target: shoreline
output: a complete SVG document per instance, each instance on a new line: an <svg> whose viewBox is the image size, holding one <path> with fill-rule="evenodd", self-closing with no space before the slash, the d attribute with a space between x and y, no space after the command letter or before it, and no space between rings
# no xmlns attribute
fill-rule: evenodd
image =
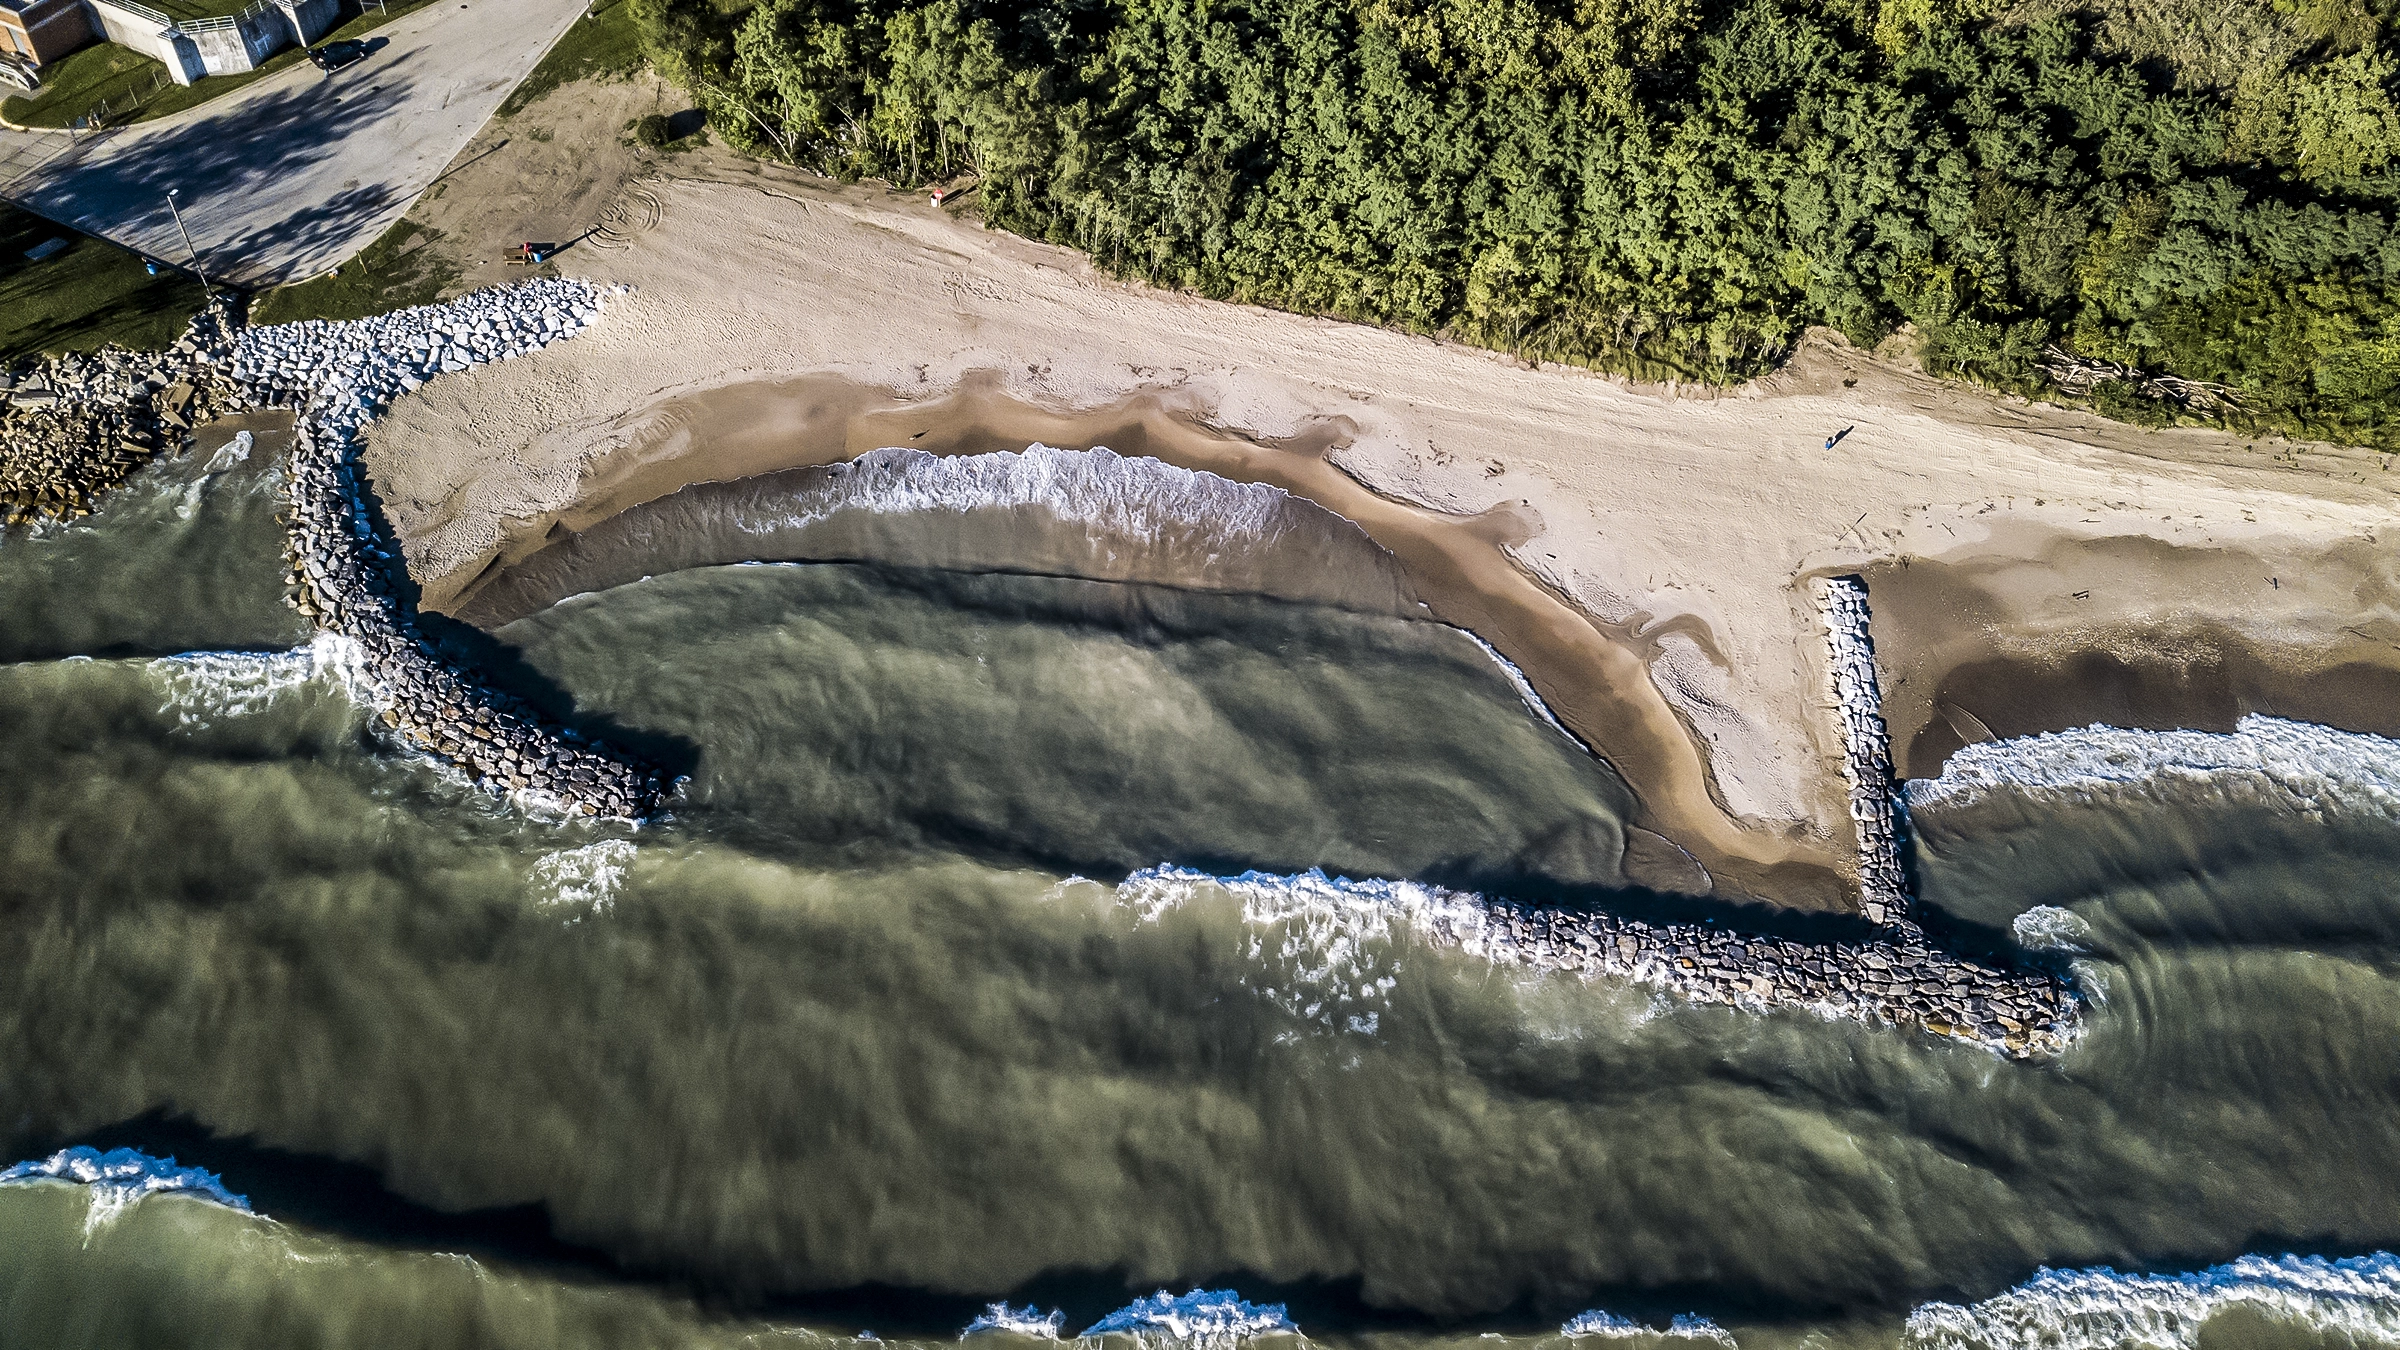
<svg viewBox="0 0 2400 1350"><path fill-rule="evenodd" d="M1323 451L1340 428L1323 426L1282 445L1265 445L1198 423L1152 392L1079 413L1053 411L1010 397L985 378L939 399L901 403L888 392L811 376L792 385L736 385L675 398L624 419L623 476L565 510L524 521L526 537L549 542L652 501L659 486L750 483L763 463L780 472L847 462L879 449L906 448L943 458L1021 451L1032 442L1075 451L1096 448L1283 491L1360 530L1390 557L1429 616L1475 635L1513 662L1570 733L1610 764L1640 798L1643 835L1628 859L1634 878L1657 889L1844 912L1857 909L1846 842L1735 821L1714 791L1707 753L1649 677L1645 652L1654 649L1629 625L1599 625L1514 561L1505 548L1530 536L1528 524L1504 509L1472 517L1451 516L1377 495L1329 462ZM462 587L441 576L425 578L427 605L454 613L508 569L540 555L499 558Z"/></svg>
<svg viewBox="0 0 2400 1350"><path fill-rule="evenodd" d="M1357 526L1277 488L1244 484L1102 449L1060 449L1036 443L1025 450L948 459L914 449L881 448L851 460L698 483L632 506L480 576L446 607L451 616L493 632L569 598L688 568L763 562L877 563L965 572L1014 573L1252 595L1405 619L1429 617L1397 563Z"/></svg>
<svg viewBox="0 0 2400 1350"><path fill-rule="evenodd" d="M2400 564L2385 555L2373 532L2308 551L2179 546L2151 540L2006 533L1942 559L1892 558L1865 570L1874 593L1896 757L1905 778L1936 779L1946 759L1966 746L2103 724L2128 730L2232 732L2244 715L2259 713L2351 732L2400 737Z"/></svg>
<svg viewBox="0 0 2400 1350"><path fill-rule="evenodd" d="M518 357L569 338L599 318L606 293L586 283L540 279L454 301L353 322L312 322L242 329L218 356L219 370L235 387L235 409L289 407L295 415L285 495L287 602L345 648L343 658L368 688L370 705L391 733L453 764L495 795L518 793L564 813L639 822L659 807L672 788L658 768L614 746L595 741L489 682L483 672L446 654L426 636L389 547L389 528L357 459L359 431L390 401L441 375Z"/></svg>
<svg viewBox="0 0 2400 1350"><path fill-rule="evenodd" d="M1420 599L1502 651L1673 827L1663 832L1738 889L1786 903L1856 905L1841 739L1810 584L1907 560L1910 568L2123 539L2265 559L2292 576L2388 527L2400 490L2368 452L2309 447L2305 467L2216 432L2150 432L1946 384L1814 334L1788 368L1747 388L1681 400L1581 370L1544 369L1435 340L1118 283L1070 252L973 227L905 194L842 186L723 154L678 163L690 176L643 186L660 207L610 252L561 260L601 283L634 286L607 326L566 349L429 387L376 424L364 455L431 606L444 606L490 567L694 480L739 478L888 445L959 450L1095 443L1288 488L1354 520L1403 559ZM1878 664L1904 769L1924 724L1907 700L1946 657L1878 622ZM2165 594L2190 615L2259 628L2290 595L2185 587L2169 572ZM977 438L974 418L929 427L925 412L978 398L1025 413L1000 419L1016 444ZM2313 660L2322 626L2285 624L2294 668ZM1803 857L1820 882L1790 885L1769 869ZM777 387L788 393L775 408L737 406ZM1826 428L1856 430L1829 453Z"/></svg>

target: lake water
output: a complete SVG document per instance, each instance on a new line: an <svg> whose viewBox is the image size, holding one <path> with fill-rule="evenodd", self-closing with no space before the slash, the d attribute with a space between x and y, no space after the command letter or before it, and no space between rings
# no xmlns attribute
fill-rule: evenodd
<svg viewBox="0 0 2400 1350"><path fill-rule="evenodd" d="M247 1204L23 1175L0 1189L0 1345L698 1346L955 1338L996 1299L1035 1307L991 1335L1114 1335L1423 1346L1586 1337L1743 1345L2341 1345L2399 1340L2400 988L2400 754L2370 737L2252 773L2229 738L2163 752L2049 743L1989 749L1986 777L1917 789L1922 894L1938 929L1997 950L2039 942L2083 979L2087 1032L2062 1060L2025 1064L1903 1030L1680 1004L1628 986L1502 968L1425 939L1390 899L1436 886L1575 904L1647 903L1620 880L1629 789L1528 705L1507 670L1461 632L1368 605L894 564L700 565L571 599L500 628L488 654L503 680L689 775L668 817L639 827L541 819L384 740L345 682L344 653L281 606L273 436L242 457L203 451L147 472L90 522L0 540L0 1129L7 1161L122 1147L208 1169ZM1156 1289L1226 1298L1137 1305Z"/></svg>

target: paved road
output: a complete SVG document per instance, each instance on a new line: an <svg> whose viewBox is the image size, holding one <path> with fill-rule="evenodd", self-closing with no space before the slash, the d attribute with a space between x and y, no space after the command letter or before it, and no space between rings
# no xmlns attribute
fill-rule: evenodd
<svg viewBox="0 0 2400 1350"><path fill-rule="evenodd" d="M71 147L71 139L63 132L21 131L0 126L0 192L4 192L8 184Z"/></svg>
<svg viewBox="0 0 2400 1350"><path fill-rule="evenodd" d="M305 62L209 105L153 123L129 127L27 170L0 190L35 210L154 255L181 261L187 256L165 206L166 189L179 187L185 219L211 276L252 288L313 276L353 256L393 224L489 119L507 94L583 11L586 0L444 0L385 25L368 36L384 42L367 60L327 78Z"/></svg>

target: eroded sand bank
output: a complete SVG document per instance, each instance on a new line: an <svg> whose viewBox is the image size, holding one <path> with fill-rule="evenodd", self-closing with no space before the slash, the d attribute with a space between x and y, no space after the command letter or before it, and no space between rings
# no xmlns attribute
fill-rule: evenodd
<svg viewBox="0 0 2400 1350"><path fill-rule="evenodd" d="M1696 856L1723 890L1838 905L1850 847L1808 576L1912 560L1910 573L1981 553L2018 558L2115 538L2294 562L2377 555L2396 481L2372 452L2312 450L2293 461L2209 432L2146 433L2055 409L1990 401L1819 339L1784 373L1736 394L1698 399L1369 328L1218 303L1111 282L1075 256L942 215L918 196L836 186L729 158L706 161L697 179L649 185L663 209L619 251L570 251L567 271L637 287L589 337L538 356L431 384L379 422L367 460L431 604L454 604L497 564L690 482L745 477L894 444L949 452L1089 443L1286 488L1355 521L1398 559L1421 599L1516 659L1560 715L1623 772L1643 799L1647 824ZM2179 600L2182 616L2233 623L2284 613L2286 593L2213 587ZM2333 627L2249 624L2274 671L2322 664ZM2393 619L2388 590L2343 599L2329 582L2323 606L2374 633ZM1931 639L1883 645L1887 682L1912 681L1911 661L1954 662ZM1914 621L1939 634L1945 600L1929 593ZM2127 584L2181 586L2172 567ZM1906 755L1923 729L1922 716L1895 741Z"/></svg>

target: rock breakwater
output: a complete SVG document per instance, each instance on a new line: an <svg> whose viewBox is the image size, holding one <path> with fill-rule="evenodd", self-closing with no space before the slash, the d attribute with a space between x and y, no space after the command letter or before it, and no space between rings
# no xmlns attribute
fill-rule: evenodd
<svg viewBox="0 0 2400 1350"><path fill-rule="evenodd" d="M2064 984L2040 972L2006 970L1939 950L1912 926L1897 926L1840 940L1810 940L1707 923L1655 922L1592 909L1530 904L1410 882L1329 878L1319 871L1290 876L1254 872L1227 879L1176 867L1134 873L1119 892L1144 909L1178 902L1213 884L1241 898L1246 919L1263 924L1296 919L1354 945L1396 918L1425 938L1502 965L1641 984L1686 1001L1764 1011L1788 1007L1871 1025L1917 1028L2021 1060L2055 1055L2074 1038L2077 1003Z"/></svg>
<svg viewBox="0 0 2400 1350"><path fill-rule="evenodd" d="M523 355L576 333L598 318L605 295L587 282L544 279L476 293L449 304L421 307L354 322L316 321L244 330L233 345L226 371L247 403L295 409L296 437L289 467L288 542L293 604L322 628L350 639L383 722L413 744L458 765L489 791L529 794L570 813L638 819L654 811L666 790L659 772L630 755L586 738L448 662L420 630L396 550L386 541L356 460L359 434L388 401L438 375Z"/></svg>
<svg viewBox="0 0 2400 1350"><path fill-rule="evenodd" d="M1967 960L1932 946L1914 925L1890 926L1880 938L1851 942L1809 942L1697 924L1654 924L1604 913L1486 901L1487 918L1454 937L1498 961L1619 978L1656 987L1693 1002L1761 1009L1795 1005L1826 1015L1881 1025L1914 1026L2021 1058L2046 1057L2064 1049L2075 1030L2075 1001L2061 982L2045 974L2005 970Z"/></svg>
<svg viewBox="0 0 2400 1350"><path fill-rule="evenodd" d="M1819 580L1815 596L1825 631L1851 816L1857 831L1862 915L1874 928L1853 940L1809 941L1706 923L1658 923L1591 910L1532 905L1418 888L1436 900L1413 907L1420 929L1499 963L1627 980L1659 989L1691 1002L1765 1009L1788 1006L1876 1025L1911 1026L2025 1060L2063 1052L2078 1030L2079 1003L2064 981L2043 969L2008 969L1967 959L1931 944L1915 916L1901 855L1906 819L1897 795L1874 663L1866 589L1857 577Z"/></svg>
<svg viewBox="0 0 2400 1350"><path fill-rule="evenodd" d="M197 315L183 336L165 352L139 352L111 346L92 354L69 354L0 373L0 526L16 526L44 519L70 519L90 514L96 499L158 455L180 449L191 429L229 410L237 395L221 369L230 356L235 323L222 299Z"/></svg>
<svg viewBox="0 0 2400 1350"><path fill-rule="evenodd" d="M1821 578L1816 584L1818 606L1824 627L1839 729L1844 744L1843 771L1848 787L1849 811L1856 830L1863 914L1877 925L1909 923L1909 894L1900 854L1904 821L1897 804L1889 742L1875 670L1866 587L1859 577Z"/></svg>

